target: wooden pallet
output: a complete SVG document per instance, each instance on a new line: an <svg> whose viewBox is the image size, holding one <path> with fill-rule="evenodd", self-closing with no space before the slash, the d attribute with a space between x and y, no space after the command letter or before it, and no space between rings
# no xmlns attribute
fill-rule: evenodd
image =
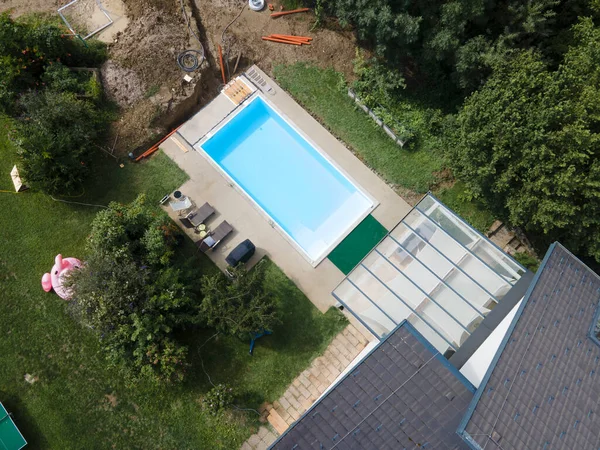
<svg viewBox="0 0 600 450"><path fill-rule="evenodd" d="M252 94L252 89L243 81L239 78L236 78L227 84L223 90L223 92L236 106L242 103L248 96Z"/></svg>

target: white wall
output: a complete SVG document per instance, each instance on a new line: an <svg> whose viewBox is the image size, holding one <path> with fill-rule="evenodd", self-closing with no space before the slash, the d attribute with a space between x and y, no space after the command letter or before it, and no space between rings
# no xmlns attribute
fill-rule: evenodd
<svg viewBox="0 0 600 450"><path fill-rule="evenodd" d="M477 350L473 354L459 371L477 388L478 388L492 361L497 352L500 345L517 311L523 300L521 299L493 331Z"/></svg>

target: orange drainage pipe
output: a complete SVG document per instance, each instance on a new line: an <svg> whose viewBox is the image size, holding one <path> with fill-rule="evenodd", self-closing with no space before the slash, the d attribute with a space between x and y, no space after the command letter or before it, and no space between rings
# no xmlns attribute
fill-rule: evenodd
<svg viewBox="0 0 600 450"><path fill-rule="evenodd" d="M223 60L222 49L220 45L218 45L218 49L220 66L222 76L223 84L226 85L227 83L224 68L224 64Z"/></svg>
<svg viewBox="0 0 600 450"><path fill-rule="evenodd" d="M310 8L302 8L298 9L289 11L279 12L270 14L270 17L274 18L279 17L285 15L303 12L306 12L310 10Z"/></svg>
<svg viewBox="0 0 600 450"><path fill-rule="evenodd" d="M177 127L169 133L155 144L152 146L147 150L136 158L135 161L137 162L146 157L157 151L160 145L161 144L177 131L179 127Z"/></svg>
<svg viewBox="0 0 600 450"><path fill-rule="evenodd" d="M275 34L271 34L270 37L284 38L288 38L296 40L309 41L313 40L313 38L311 37L299 36L291 35Z"/></svg>
<svg viewBox="0 0 600 450"><path fill-rule="evenodd" d="M282 40L288 42L299 43L302 45L311 45L311 43L307 41L300 40L289 38L280 37L276 36L269 36L269 38L273 39Z"/></svg>
<svg viewBox="0 0 600 450"><path fill-rule="evenodd" d="M303 44L310 44L310 41L309 41L305 39L300 39L300 38L276 35L271 35L268 37L279 39L287 40L297 42L299 42Z"/></svg>
<svg viewBox="0 0 600 450"><path fill-rule="evenodd" d="M293 45L301 46L302 44L301 42L286 40L270 37L262 37L262 40L270 41L279 43L283 43Z"/></svg>

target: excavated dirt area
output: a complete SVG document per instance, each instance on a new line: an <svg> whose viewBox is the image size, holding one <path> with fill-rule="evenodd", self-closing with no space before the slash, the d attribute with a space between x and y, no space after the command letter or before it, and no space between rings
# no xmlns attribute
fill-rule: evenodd
<svg viewBox="0 0 600 450"><path fill-rule="evenodd" d="M352 32L343 31L334 23L327 24L330 28L321 28L311 31L315 20L313 12L293 14L274 19L270 17L270 11L266 8L260 12L251 11L247 6L248 2L241 0L195 0L198 12L206 33L206 38L212 51L220 44L228 51L231 68L240 50L243 60L249 63L256 63L265 71L270 74L274 65L282 63L291 63L299 61L309 61L323 67L332 67L352 78L352 62L355 57L355 41ZM301 47L264 41L260 38L271 34L288 34L314 37L311 45ZM224 37L223 30L242 10L241 15L228 29ZM276 11L279 11L279 2L272 2Z"/></svg>
<svg viewBox="0 0 600 450"><path fill-rule="evenodd" d="M312 12L295 14L272 19L267 8L260 12L250 11L247 0L102 0L102 5L117 19L115 24L97 36L108 45L110 59L102 66L102 79L106 95L121 107L122 115L113 128L113 137L117 138L116 152L122 155L132 152L136 153L148 146L161 134L182 122L217 95L222 84L218 61L217 45L223 46L228 78L232 77L235 63L240 55L238 73L254 63L271 75L274 65L305 61L324 67L332 67L352 79L352 62L355 56L355 43L353 34L332 23L326 27L311 31L315 19ZM194 79L189 83L182 79L186 73L178 67L176 60L178 54L184 50L201 48L191 33L181 8L182 1L190 19L190 25L202 42L206 58L201 69L189 74ZM13 15L39 12L52 14L69 0L0 0L0 11L10 10ZM82 0L67 16L80 27L89 31L96 28L102 17L95 6L96 0ZM260 38L273 33L313 36L312 45L300 47L264 41ZM279 11L279 3L273 3L275 10ZM228 24L227 33L222 32Z"/></svg>

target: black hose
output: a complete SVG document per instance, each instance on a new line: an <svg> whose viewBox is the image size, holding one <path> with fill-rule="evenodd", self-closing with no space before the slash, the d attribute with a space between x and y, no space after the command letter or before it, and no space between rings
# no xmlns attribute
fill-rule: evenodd
<svg viewBox="0 0 600 450"><path fill-rule="evenodd" d="M185 17L188 28L191 33L196 39L202 48L202 43L199 37L194 31L191 26L190 21L184 6L183 0L180 0L181 9L184 16Z"/></svg>
<svg viewBox="0 0 600 450"><path fill-rule="evenodd" d="M204 60L204 55L203 51L189 49L180 53L177 57L177 63L179 67L183 70L187 72L192 72L199 68Z"/></svg>
<svg viewBox="0 0 600 450"><path fill-rule="evenodd" d="M200 67L204 60L204 48L198 35L193 30L188 16L184 6L183 0L180 0L181 8L183 15L185 18L188 29L198 42L201 51L197 50L189 49L182 52L177 56L177 65L183 70L187 72L192 72Z"/></svg>
<svg viewBox="0 0 600 450"><path fill-rule="evenodd" d="M246 6L245 0L243 4L243 5L236 17L223 29L221 37L221 43L223 46L225 34L228 29L241 15L245 9L247 5Z"/></svg>

